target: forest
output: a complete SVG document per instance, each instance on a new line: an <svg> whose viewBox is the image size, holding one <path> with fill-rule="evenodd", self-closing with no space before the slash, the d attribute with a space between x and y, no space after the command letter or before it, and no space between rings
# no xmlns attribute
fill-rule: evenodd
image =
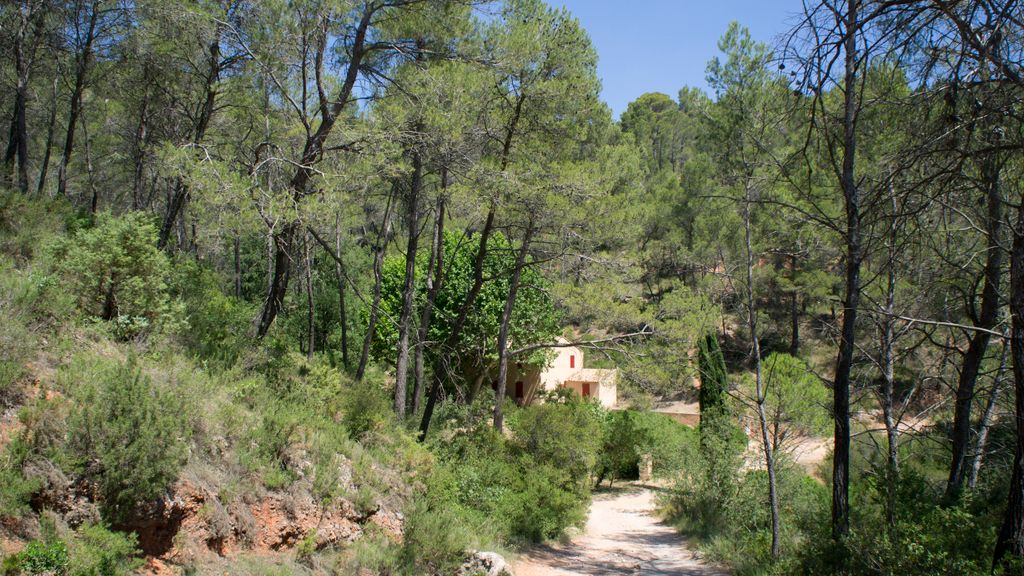
<svg viewBox="0 0 1024 576"><path fill-rule="evenodd" d="M637 95L618 119L601 98L597 50L573 13L538 0L9 0L0 8L0 574L110 575L131 574L477 574L481 550L512 558L585 530L591 502L636 484L650 462L658 513L705 562L731 574L1024 574L1024 4L1016 0L806 0L784 36L762 44L738 21L723 30L703 88ZM613 409L559 387L526 403L511 384L523 370L548 366L565 345L588 351L583 368L618 369L618 403ZM699 407L699 426L683 425L663 412L672 401Z"/></svg>

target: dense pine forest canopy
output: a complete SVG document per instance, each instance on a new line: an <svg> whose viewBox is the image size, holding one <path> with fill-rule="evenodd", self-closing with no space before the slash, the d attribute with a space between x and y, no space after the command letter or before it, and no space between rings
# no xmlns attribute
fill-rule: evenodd
<svg viewBox="0 0 1024 576"><path fill-rule="evenodd" d="M1024 569L1024 3L1013 0L807 0L794 27L771 44L756 42L740 21L726 28L706 69L708 91L682 86L677 94L639 93L617 120L601 98L595 47L575 17L540 0L18 0L0 4L0 316L0 550L3 574L268 573L454 574L476 550L518 551L583 524L593 490L650 473L662 484L658 509L710 559L736 574L1021 574ZM617 405L612 409L563 387L521 396L524 374L545 370L570 345L588 353L573 370L617 369ZM696 431L663 414L667 405L694 405L701 423Z"/></svg>

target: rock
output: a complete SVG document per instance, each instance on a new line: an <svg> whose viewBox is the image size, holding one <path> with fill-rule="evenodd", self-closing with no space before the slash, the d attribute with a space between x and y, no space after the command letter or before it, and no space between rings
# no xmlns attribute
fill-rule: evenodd
<svg viewBox="0 0 1024 576"><path fill-rule="evenodd" d="M470 557L463 563L458 572L458 576L514 576L511 571L510 567L502 556L494 552L483 552L479 551L472 553Z"/></svg>

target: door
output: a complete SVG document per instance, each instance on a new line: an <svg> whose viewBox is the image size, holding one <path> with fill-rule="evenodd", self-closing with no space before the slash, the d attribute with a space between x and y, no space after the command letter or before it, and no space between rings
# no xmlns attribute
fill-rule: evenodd
<svg viewBox="0 0 1024 576"><path fill-rule="evenodd" d="M591 383L585 382L586 383L582 383L582 397L587 398L591 397Z"/></svg>

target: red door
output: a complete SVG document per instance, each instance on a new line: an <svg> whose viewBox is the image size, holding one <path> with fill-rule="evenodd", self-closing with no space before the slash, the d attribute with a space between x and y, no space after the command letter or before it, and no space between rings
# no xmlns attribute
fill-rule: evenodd
<svg viewBox="0 0 1024 576"><path fill-rule="evenodd" d="M582 397L587 398L591 396L591 384L589 383L583 383L582 386Z"/></svg>

